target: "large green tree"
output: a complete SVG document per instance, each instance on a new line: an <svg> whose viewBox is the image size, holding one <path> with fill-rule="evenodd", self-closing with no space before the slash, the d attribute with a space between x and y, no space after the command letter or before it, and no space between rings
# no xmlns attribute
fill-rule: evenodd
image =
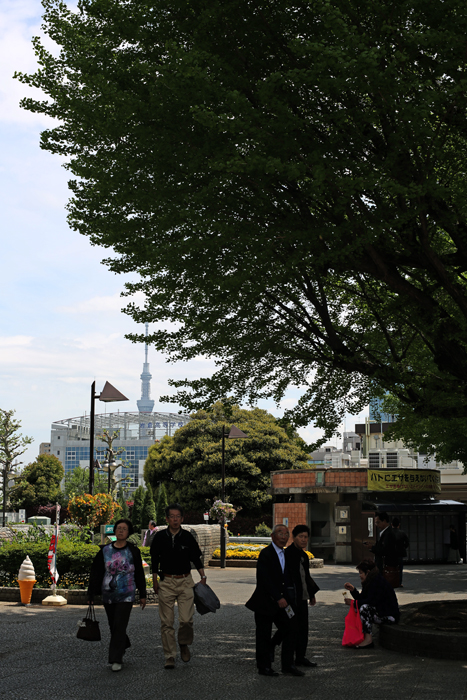
<svg viewBox="0 0 467 700"><path fill-rule="evenodd" d="M0 409L0 475L1 505L4 514L8 506L9 498L17 487L8 485L12 482L19 480L17 469L19 464L18 459L26 450L28 445L33 442L33 438L21 435L19 432L21 426L21 422L14 418L15 411ZM6 524L2 519L3 526Z"/></svg>
<svg viewBox="0 0 467 700"><path fill-rule="evenodd" d="M145 481L154 485L162 480L167 490L169 502L180 502L187 509L206 510L206 501L221 497L222 430L228 434L232 424L247 434L249 438L225 439L225 496L236 506L242 507L247 513L255 514L270 506L271 498L268 494L271 470L307 468L307 455L268 412L257 408L250 410L231 407L226 411L220 401L209 411L201 410L194 414L190 422L175 432L174 436L166 436L158 443L151 446L144 468Z"/></svg>
<svg viewBox="0 0 467 700"><path fill-rule="evenodd" d="M169 505L167 493L167 490L163 482L155 482L153 479L153 486L158 483L157 491L156 510L156 525L166 525L166 509Z"/></svg>
<svg viewBox="0 0 467 700"><path fill-rule="evenodd" d="M131 521L133 525L135 532L139 532L143 527L147 527L147 523L143 524L142 519L143 510L145 494L145 489L141 485L136 488L133 494L133 503L131 517Z"/></svg>
<svg viewBox="0 0 467 700"><path fill-rule="evenodd" d="M141 520L141 528L143 529L147 528L149 522L152 520L156 522L157 517L155 504L153 497L153 492L151 486L148 484L144 494L144 500L142 509Z"/></svg>
<svg viewBox="0 0 467 700"><path fill-rule="evenodd" d="M25 98L23 107L59 119L59 125L42 132L42 147L65 158L71 176L70 225L114 253L107 262L113 272L138 272L141 280L127 285L127 293L144 290L146 306L127 308L137 322L159 322L150 340L173 360L209 355L219 363L215 376L176 384L181 391L173 399L192 409L231 395L237 401L272 397L279 402L290 385L302 388L302 398L288 417L297 426L315 420L330 436L345 410L360 411L371 394L389 390L398 403L399 423L429 424L432 450L443 446L447 430L457 437L449 450L467 461L464 433L467 426L467 118L467 10L463 0L254 0L155 0L80 0L77 13L58 0L44 0L44 31L59 45L59 53L50 53L34 39L40 66L36 74L18 76L26 84L43 89L50 100Z"/></svg>
<svg viewBox="0 0 467 700"><path fill-rule="evenodd" d="M11 497L11 503L17 507L26 508L38 505L46 505L62 499L62 494L60 488L60 484L64 476L64 469L62 464L56 456L51 454L40 454L35 461L27 465L21 473L21 480Z"/></svg>
<svg viewBox="0 0 467 700"><path fill-rule="evenodd" d="M89 492L89 469L77 466L65 476L65 494L67 501L74 495L82 495ZM94 476L94 485L93 489L94 493L108 493L108 476L96 470Z"/></svg>

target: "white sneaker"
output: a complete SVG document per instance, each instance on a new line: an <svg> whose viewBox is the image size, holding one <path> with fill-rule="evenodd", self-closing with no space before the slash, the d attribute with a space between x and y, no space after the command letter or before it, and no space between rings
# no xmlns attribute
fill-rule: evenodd
<svg viewBox="0 0 467 700"><path fill-rule="evenodd" d="M112 667L112 671L116 672L121 670L122 668L122 664L118 663L113 663L111 669Z"/></svg>

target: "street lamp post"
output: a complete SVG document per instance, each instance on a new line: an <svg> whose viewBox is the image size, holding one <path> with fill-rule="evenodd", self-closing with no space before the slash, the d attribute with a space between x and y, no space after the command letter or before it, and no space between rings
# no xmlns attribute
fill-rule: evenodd
<svg viewBox="0 0 467 700"><path fill-rule="evenodd" d="M117 463L115 460L115 455L112 449L107 450L106 458L102 466L102 470L108 473L108 493L110 496L111 490L111 480L112 476L117 469L123 463Z"/></svg>
<svg viewBox="0 0 467 700"><path fill-rule="evenodd" d="M225 500L225 438L231 439L242 438L247 438L249 436L235 426L231 426L229 433L225 433L225 427L223 424L222 429L222 464L221 487L221 499L223 504ZM226 568L226 539L225 524L222 520L221 527L221 568Z"/></svg>
<svg viewBox="0 0 467 700"><path fill-rule="evenodd" d="M95 412L95 399L105 402L127 401L130 400L108 382L106 382L102 391L99 395L95 393L95 380L91 386L91 400L90 423L90 458L89 463L90 467L89 480L89 493L93 495L95 461L94 456L94 434Z"/></svg>

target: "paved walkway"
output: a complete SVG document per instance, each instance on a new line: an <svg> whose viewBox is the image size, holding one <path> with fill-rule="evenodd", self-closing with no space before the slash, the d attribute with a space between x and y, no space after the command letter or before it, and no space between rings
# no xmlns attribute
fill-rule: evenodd
<svg viewBox="0 0 467 700"><path fill-rule="evenodd" d="M304 678L279 677L269 678L257 676L254 658L254 617L244 606L254 587L255 571L246 569L208 570L208 580L221 599L222 607L215 615L195 616L195 639L192 662L185 664L179 661L174 671L164 671L160 637L160 625L156 606L148 606L145 611L134 608L129 626L132 648L128 650L123 670L113 674L106 665L108 634L103 608L97 609L104 638L101 643L88 643L76 639L77 622L84 614L85 607L46 608L42 606L23 607L10 603L0 603L0 696L6 700L121 700L265 700L309 700L351 700L378 696L400 700L467 700L467 664L406 656L380 648L364 653L341 647L345 610L342 600L343 582L359 584L358 573L350 566L327 566L311 573L322 589L318 595L319 604L310 612L312 657L319 663L319 668L308 670ZM419 600L465 598L467 566L411 566L405 573L404 588L397 593L401 605Z"/></svg>

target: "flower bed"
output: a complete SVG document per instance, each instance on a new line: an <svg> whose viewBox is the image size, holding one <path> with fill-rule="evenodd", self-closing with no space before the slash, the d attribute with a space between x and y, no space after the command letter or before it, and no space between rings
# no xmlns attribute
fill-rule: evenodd
<svg viewBox="0 0 467 700"><path fill-rule="evenodd" d="M243 560L257 560L262 549L268 545L228 545L226 548L226 559ZM220 559L221 555L221 551L218 547L212 554L212 560ZM311 561L314 557L314 556L311 552L305 551Z"/></svg>

